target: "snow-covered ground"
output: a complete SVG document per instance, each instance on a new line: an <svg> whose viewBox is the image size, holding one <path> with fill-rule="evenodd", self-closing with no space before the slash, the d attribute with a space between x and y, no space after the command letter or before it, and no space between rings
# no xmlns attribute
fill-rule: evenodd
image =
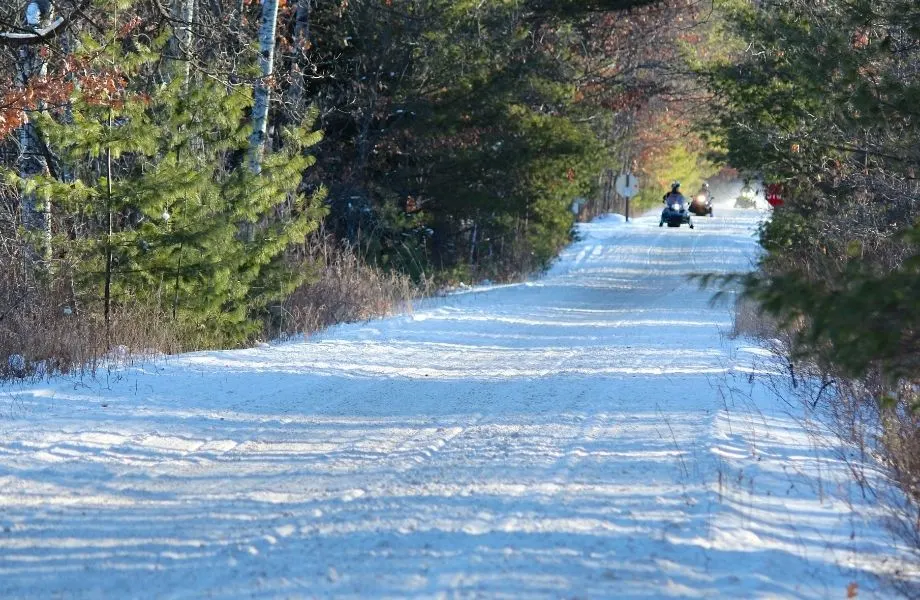
<svg viewBox="0 0 920 600"><path fill-rule="evenodd" d="M488 597L613 598L832 598L888 596L871 575L887 568L897 551L856 491L836 453L806 434L796 413L761 384L763 352L748 342L729 340L730 306L710 306L710 294L685 278L688 273L746 270L757 252L754 233L760 212L720 209L715 219L698 219L697 229L658 229L656 215L627 224L612 216L590 224L546 276L528 283L477 290L422 304L413 314L335 329L322 337L238 351L194 353L80 382L65 380L0 389L0 598Z"/></svg>

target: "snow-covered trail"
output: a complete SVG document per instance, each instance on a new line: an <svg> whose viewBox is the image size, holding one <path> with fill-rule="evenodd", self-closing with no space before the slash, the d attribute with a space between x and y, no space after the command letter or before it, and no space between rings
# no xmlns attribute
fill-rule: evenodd
<svg viewBox="0 0 920 600"><path fill-rule="evenodd" d="M827 449L816 448L783 404L771 399L754 375L759 352L725 336L731 321L729 306L709 306L710 295L685 278L687 273L746 270L757 252L754 233L760 212L724 210L715 219L699 219L697 230L657 228L657 216L625 224L611 217L583 227L581 236L544 278L529 283L478 290L427 303L412 315L339 328L315 340L237 351L196 353L118 373L101 382L58 381L2 391L0 403L0 598L212 598L360 596L563 597L843 598L851 581L868 597L872 573L892 550L863 511L852 512L844 501L846 472Z"/></svg>

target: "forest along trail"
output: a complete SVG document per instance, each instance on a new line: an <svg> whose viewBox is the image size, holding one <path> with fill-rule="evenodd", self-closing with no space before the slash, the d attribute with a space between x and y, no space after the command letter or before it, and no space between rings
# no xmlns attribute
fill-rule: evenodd
<svg viewBox="0 0 920 600"><path fill-rule="evenodd" d="M710 304L711 293L685 278L688 273L747 271L758 253L754 232L763 213L723 209L715 219L700 218L696 229L659 229L657 214L627 224L613 215L581 227L581 236L544 277L524 284L484 288L425 303L410 315L337 328L321 337L245 350L188 354L88 382L62 381L3 389L0 407L0 598L217 598L348 596L660 597L845 597L848 584L857 583L860 598L873 597L872 573L880 569L892 546L847 484L845 468L807 436L788 406L765 391L761 350L730 338L731 306Z"/></svg>

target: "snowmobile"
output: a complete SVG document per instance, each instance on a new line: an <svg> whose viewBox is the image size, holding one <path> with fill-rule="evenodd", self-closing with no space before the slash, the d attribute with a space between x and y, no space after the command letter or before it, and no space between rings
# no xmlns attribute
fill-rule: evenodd
<svg viewBox="0 0 920 600"><path fill-rule="evenodd" d="M691 229L695 228L692 222L690 213L684 204L676 201L671 202L669 201L666 205L661 215L659 227L663 227L666 223L668 227L679 227L683 224L687 224Z"/></svg>
<svg viewBox="0 0 920 600"><path fill-rule="evenodd" d="M745 184L735 201L734 207L742 209L757 209L756 198L756 193L749 185Z"/></svg>
<svg viewBox="0 0 920 600"><path fill-rule="evenodd" d="M712 197L705 189L692 199L688 211L697 216L706 216L713 217Z"/></svg>

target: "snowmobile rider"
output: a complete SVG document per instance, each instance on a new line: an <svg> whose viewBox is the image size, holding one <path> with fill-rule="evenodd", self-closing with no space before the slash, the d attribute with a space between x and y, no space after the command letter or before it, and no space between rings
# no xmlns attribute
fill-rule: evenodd
<svg viewBox="0 0 920 600"><path fill-rule="evenodd" d="M680 181L674 181L671 186L671 191L663 196L663 201L666 211L672 204L677 203L682 209L686 209L686 199L680 192Z"/></svg>
<svg viewBox="0 0 920 600"><path fill-rule="evenodd" d="M711 217L713 216L712 198L708 182L703 182L697 194L692 197L689 206L689 211L693 214L699 216L703 216L707 215Z"/></svg>
<svg viewBox="0 0 920 600"><path fill-rule="evenodd" d="M687 210L687 199L680 193L680 181L674 181L671 186L671 191L663 196L663 201L665 205L662 213L659 226L663 226L666 222L671 226L676 216L679 220L678 223L687 223L692 230L694 226ZM676 210L672 207L677 206Z"/></svg>

